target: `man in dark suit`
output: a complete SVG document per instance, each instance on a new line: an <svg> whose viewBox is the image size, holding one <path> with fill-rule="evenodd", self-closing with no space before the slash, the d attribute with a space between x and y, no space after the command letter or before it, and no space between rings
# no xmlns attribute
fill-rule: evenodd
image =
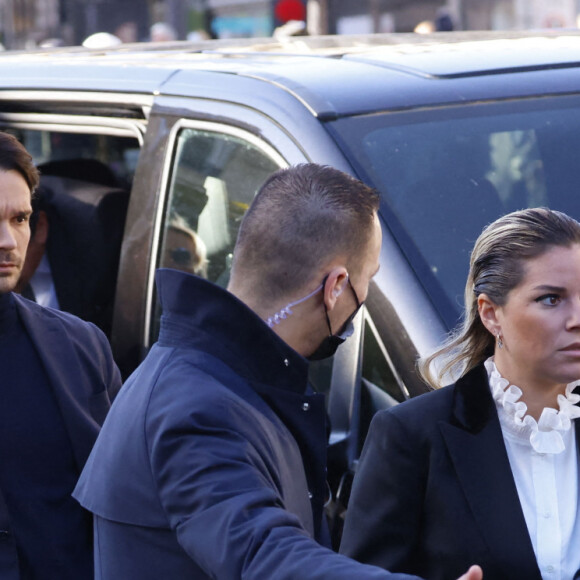
<svg viewBox="0 0 580 580"><path fill-rule="evenodd" d="M94 326L71 315L44 308L14 293L23 265L30 236L31 195L38 183L38 174L28 153L16 139L0 132L0 364L2 371L0 382L0 577L4 580L88 580L92 578L92 547L91 518L70 495L86 460L110 405L110 398L120 386L120 376L105 336Z"/></svg>
<svg viewBox="0 0 580 580"><path fill-rule="evenodd" d="M331 551L324 513L327 498L325 398L308 388L308 360L331 356L352 330L352 320L367 295L369 282L377 271L382 234L377 214L378 194L360 182L332 168L310 164L279 171L266 181L243 220L235 250L228 292L199 277L173 270L160 270L157 281L163 312L159 341L121 390L75 490L75 497L95 515L95 571L97 580L202 579L233 580L350 579L418 580L354 562ZM480 578L478 570L471 570L470 580Z"/></svg>
<svg viewBox="0 0 580 580"><path fill-rule="evenodd" d="M110 336L119 257L128 199L127 192L115 186L90 182L57 175L43 175L33 203L33 213L31 221L31 237L25 262L16 291L40 304L69 312L95 324Z"/></svg>

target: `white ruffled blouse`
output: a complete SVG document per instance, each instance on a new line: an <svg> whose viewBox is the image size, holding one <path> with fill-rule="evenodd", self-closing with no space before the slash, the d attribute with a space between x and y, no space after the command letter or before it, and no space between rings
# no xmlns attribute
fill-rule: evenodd
<svg viewBox="0 0 580 580"><path fill-rule="evenodd" d="M506 428L517 436L528 437L532 449L539 453L548 453L559 454L565 450L563 434L571 430L573 420L580 417L580 409L577 405L580 401L580 394L572 393L580 384L580 380L568 384L565 391L565 395L558 395L557 401L560 409L544 408L538 422L531 416L527 414L527 406L524 402L519 400L522 396L522 390L502 377L496 367L492 357L485 362L492 394L502 421L502 428Z"/></svg>
<svg viewBox="0 0 580 580"><path fill-rule="evenodd" d="M564 395L559 395L557 400L559 409L544 408L538 422L527 413L527 406L521 399L523 391L502 377L494 364L493 357L485 362L490 388L497 410L509 460L523 512L543 580L570 580L580 568L580 542L579 459L573 420L580 418L580 395L572 391L580 385L580 380L567 385Z"/></svg>

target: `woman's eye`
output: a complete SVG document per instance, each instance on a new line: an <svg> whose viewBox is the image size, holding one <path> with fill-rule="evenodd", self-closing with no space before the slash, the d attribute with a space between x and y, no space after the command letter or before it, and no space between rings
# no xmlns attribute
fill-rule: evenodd
<svg viewBox="0 0 580 580"><path fill-rule="evenodd" d="M557 305L560 301L560 297L556 294L547 294L549 295L544 295L536 299L536 302L544 304L549 306L553 306Z"/></svg>

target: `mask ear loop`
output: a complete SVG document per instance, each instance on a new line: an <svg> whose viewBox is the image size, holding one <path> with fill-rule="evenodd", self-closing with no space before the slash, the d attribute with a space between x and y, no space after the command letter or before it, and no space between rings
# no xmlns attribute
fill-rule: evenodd
<svg viewBox="0 0 580 580"><path fill-rule="evenodd" d="M266 319L266 324L271 328L278 324L292 314L292 308L304 302L312 297L319 292L324 286L326 279L325 279L322 284L309 294L301 299L290 303L274 314Z"/></svg>

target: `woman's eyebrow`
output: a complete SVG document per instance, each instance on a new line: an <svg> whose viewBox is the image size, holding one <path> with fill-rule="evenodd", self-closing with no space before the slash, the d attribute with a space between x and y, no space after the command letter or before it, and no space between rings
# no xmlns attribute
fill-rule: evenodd
<svg viewBox="0 0 580 580"><path fill-rule="evenodd" d="M567 289L564 287L554 286L547 284L543 284L534 287L533 290L541 291L558 292L563 292Z"/></svg>

